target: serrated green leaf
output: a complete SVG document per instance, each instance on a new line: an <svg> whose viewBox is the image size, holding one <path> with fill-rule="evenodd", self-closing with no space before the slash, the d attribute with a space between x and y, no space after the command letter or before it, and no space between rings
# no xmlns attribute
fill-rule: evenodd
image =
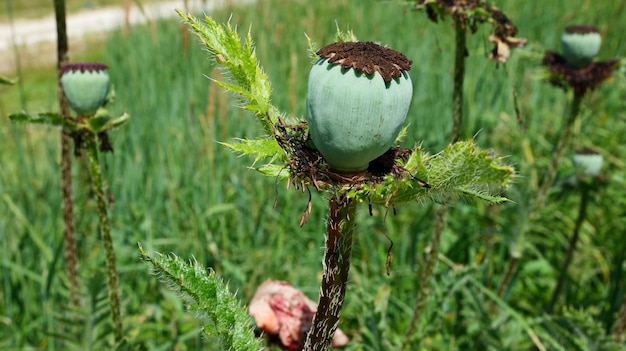
<svg viewBox="0 0 626 351"><path fill-rule="evenodd" d="M470 197L476 198L491 203L501 203L509 201L506 197L497 196L493 196L485 193L479 192L477 192L471 189L464 189L460 188L459 190Z"/></svg>
<svg viewBox="0 0 626 351"><path fill-rule="evenodd" d="M385 181L374 186L367 185L355 193L355 197L361 200L376 204L392 205L406 202L427 200L446 201L461 196L478 198L495 204L507 200L497 195L509 186L514 176L514 171L510 166L503 164L502 159L495 157L488 152L480 149L471 141L462 141L448 146L445 150L435 155L429 155L416 148L405 164L406 174L399 179L388 176Z"/></svg>
<svg viewBox="0 0 626 351"><path fill-rule="evenodd" d="M65 127L69 129L76 129L77 125L72 121L67 119L60 115L56 113L50 112L40 113L36 115L31 115L25 112L19 112L21 113L10 114L9 117L12 121L19 123L24 123L39 124L55 126L60 127Z"/></svg>
<svg viewBox="0 0 626 351"><path fill-rule="evenodd" d="M23 123L28 123L32 118L30 115L24 112L19 112L21 113L17 113L11 114L8 116L10 120L14 121L12 122Z"/></svg>
<svg viewBox="0 0 626 351"><path fill-rule="evenodd" d="M278 153L282 153L283 151L275 139L263 138L265 139L239 139L234 143L221 143L221 144L234 151L242 155L255 155L254 163L265 158L272 157Z"/></svg>
<svg viewBox="0 0 626 351"><path fill-rule="evenodd" d="M220 339L222 345L225 350L257 351L261 349L261 341L254 336L254 325L246 310L229 290L227 286L215 272L200 265L195 259L188 263L175 255L164 255L159 253L147 254L139 244L139 251L142 259L150 264L151 268L159 278L191 302L189 309L205 319L205 332Z"/></svg>

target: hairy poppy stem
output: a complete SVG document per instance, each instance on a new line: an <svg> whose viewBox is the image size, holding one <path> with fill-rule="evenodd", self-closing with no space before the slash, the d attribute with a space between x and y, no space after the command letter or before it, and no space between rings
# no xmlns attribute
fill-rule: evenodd
<svg viewBox="0 0 626 351"><path fill-rule="evenodd" d="M113 331L116 343L121 342L123 337L120 303L118 288L118 279L116 265L116 260L110 226L110 222L107 211L107 203L105 198L102 178L98 155L97 138L95 134L89 133L85 138L85 146L88 156L93 189L96 196L100 225L100 230L105 252L105 256L107 268L108 295L111 308L111 315L113 323Z"/></svg>
<svg viewBox="0 0 626 351"><path fill-rule="evenodd" d="M333 197L329 201L329 215L327 223L327 233L325 253L323 264L324 269L317 311L314 317L312 326L307 336L303 351L325 351L330 349L335 332L338 326L340 314L345 297L349 271L357 202L353 199L337 198Z"/></svg>
<svg viewBox="0 0 626 351"><path fill-rule="evenodd" d="M64 254L66 265L66 272L70 285L70 300L73 306L79 306L80 302L78 293L79 289L75 235L74 214L72 196L72 183L71 166L72 168L71 138L63 128L60 133L61 165L61 186L63 219L64 227L63 232ZM68 53L68 45L66 25L66 13L64 0L54 0L55 13L57 33L57 60L58 82L58 95L60 114L66 119L70 116L70 111L69 106L63 92L61 81L62 72L61 67L65 64L69 62Z"/></svg>

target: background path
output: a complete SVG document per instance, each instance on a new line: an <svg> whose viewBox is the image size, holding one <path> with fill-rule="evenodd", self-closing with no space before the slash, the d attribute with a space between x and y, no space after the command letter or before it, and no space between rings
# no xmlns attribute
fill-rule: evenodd
<svg viewBox="0 0 626 351"><path fill-rule="evenodd" d="M174 9L187 9L192 12L201 12L209 13L213 10L235 3L240 4L252 3L252 0L171 0L152 3L146 3L140 8L131 1L127 10L123 5L86 10L68 15L67 20L68 36L70 48L70 60L76 53L76 49L84 46L85 40L96 40L103 37L106 32L128 25L139 24L165 17L172 17L176 16ZM54 16L51 12L49 16L37 19L17 19L11 24L8 18L0 18L0 63L0 72L13 77L17 69L15 47L18 49L22 66L39 65L56 62L56 25Z"/></svg>

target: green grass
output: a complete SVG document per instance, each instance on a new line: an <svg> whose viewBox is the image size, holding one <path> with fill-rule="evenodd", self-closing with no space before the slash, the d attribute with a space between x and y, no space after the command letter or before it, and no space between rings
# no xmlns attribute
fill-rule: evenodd
<svg viewBox="0 0 626 351"><path fill-rule="evenodd" d="M237 100L220 92L206 77L215 74L206 54L191 35L184 41L186 29L176 20L157 23L155 36L149 28L135 27L128 36L115 32L93 59L108 63L117 94L113 113L129 112L132 121L112 135L116 153L104 157L105 174L114 202L110 214L120 270L121 293L126 331L132 340L152 350L168 349L213 350L211 340L201 340L198 323L175 296L159 284L138 259L137 242L148 251L173 252L214 268L246 302L258 284L268 278L287 280L314 299L319 290L326 201L314 194L312 216L303 228L297 227L308 197L247 169L252 160L235 156L216 143L238 137L255 136L262 131L249 114L236 108ZM500 309L495 319L488 316L491 300L480 288L495 289L507 265L509 245L517 230L519 213L525 209L524 197L533 192L549 160L565 111L567 95L534 78L539 62L518 51L507 65L498 67L485 59L490 47L486 40L487 28L470 37L466 81L467 133L477 133L478 143L508 157L521 175L507 196L516 201L496 208L462 201L452 205L441 253L464 268L456 270L440 261L420 329L424 349L496 349L527 350L533 344L513 311L525 317L545 343L546 337L535 320L549 300L576 216L578 196L567 192L553 195L524 239L524 257L502 300L509 307ZM68 292L61 249L61 217L58 166L58 132L49 128L12 125L6 118L0 119L0 270L0 348L64 350L68 345L49 333L66 333L79 340L79 325L58 322L64 316L92 317L103 308L96 303L104 294L102 246L98 240L95 208L81 161L75 163L76 216L81 279L86 308L80 313L67 310ZM375 40L402 52L415 62L411 73L415 95L408 120L411 124L405 146L421 143L433 153L447 145L451 122L453 31L449 22L433 24L424 15L390 2L344 0L325 3L273 0L210 14L220 22L232 18L242 32L250 28L260 60L274 85L273 101L281 110L304 117L307 75L310 64L304 32L321 46L332 41L336 26L352 29L361 40ZM594 198L570 272L570 279L555 313L561 316L564 306L586 310L604 327L610 327L625 291L623 278L626 193L624 80L619 77L584 99L584 111L567 154L583 146L594 146L605 155L607 184ZM432 206L417 204L393 209L375 208L372 218L361 208L355 239L351 277L341 326L354 340L348 350L389 350L397 347L410 318L418 285L417 277L432 230ZM605 40L599 57L625 56L626 12L618 0L601 7L584 0L558 1L542 4L501 1L500 8L511 17L534 48L558 49L561 30L569 23L594 23L602 29ZM25 70L23 79L28 110L35 112L56 108L55 72L51 69ZM20 108L18 86L0 89L0 108L3 115ZM512 92L516 91L526 131L517 126ZM391 277L384 274L390 239L394 241ZM561 167L563 174L573 169L567 157ZM276 196L279 206L271 208Z"/></svg>

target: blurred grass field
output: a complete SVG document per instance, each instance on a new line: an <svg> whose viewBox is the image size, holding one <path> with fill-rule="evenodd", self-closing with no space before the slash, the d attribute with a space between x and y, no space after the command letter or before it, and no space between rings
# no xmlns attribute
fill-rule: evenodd
<svg viewBox="0 0 626 351"><path fill-rule="evenodd" d="M23 1L7 0L2 6L0 13L5 12L17 18L38 18L54 14L53 1L43 0L33 0ZM67 0L65 3L67 12L70 13L88 9L93 9L105 6L122 5L127 0ZM152 3L167 0L128 0L128 4L137 4L142 5L148 2ZM7 20L4 16L0 16L0 22Z"/></svg>
<svg viewBox="0 0 626 351"><path fill-rule="evenodd" d="M156 27L133 27L129 34L113 33L103 45L96 44L86 59L107 63L117 95L113 113L130 112L131 122L111 135L116 153L104 156L104 169L113 201L111 211L126 331L130 339L150 350L220 350L212 341L200 338L197 319L185 312L184 304L157 281L138 258L137 242L149 250L193 258L220 273L244 302L250 299L256 286L268 278L286 280L315 299L319 288L324 237L325 201L315 193L308 225L297 226L309 197L248 169L252 159L236 157L217 142L258 135L261 131L248 113L237 108L237 99L224 93L206 77L220 77L196 39L176 20L156 22ZM570 23L597 24L605 38L598 58L626 57L626 11L622 1L555 0L547 3L500 1L497 5L510 16L530 45L513 53L509 62L498 67L486 59L490 46L487 26L468 38L465 137L475 136L478 144L506 157L520 174L514 186L506 195L514 201L497 207L461 201L452 205L430 299L419 328L425 350L472 349L529 350L533 343L522 320L541 316L554 286L576 216L578 195L555 188L555 193L534 223L519 223L518 218L546 168L566 110L568 95L537 79L542 49L559 49L562 29ZM79 261L89 332L75 335L68 307L68 283L64 271L59 180L58 131L43 127L26 127L0 120L0 258L2 273L0 293L0 350L30 349L65 350L69 342L55 334L72 335L77 345L87 345L103 331L95 327L108 317L101 307L105 292L102 248L99 240L95 208L81 160L75 161L75 198ZM393 2L340 0L327 2L265 0L250 6L229 8L209 15L223 23L230 17L242 33L250 29L260 62L273 84L272 102L283 111L304 118L307 76L310 64L305 33L320 46L332 42L337 27L353 30L359 39L377 41L403 53L413 60L414 97L407 121L411 124L404 146L420 145L433 154L447 145L451 126L453 32L450 22L432 24L425 15ZM619 76L585 98L583 112L567 152L589 146L604 154L607 185L594 197L557 315L565 309L582 310L609 330L625 292L626 176L626 86ZM395 209L375 208L371 217L363 205L355 238L350 284L340 326L353 339L347 350L392 350L400 341L411 315L418 286L417 273L423 263L432 230L432 204L416 204ZM21 87L0 87L0 115L24 108L33 112L57 109L54 66L35 69L25 68ZM493 320L484 315L490 300L476 285L494 292L506 268L510 247L520 226L530 225L518 271L503 295L504 307ZM393 240L391 276L385 274L387 250ZM561 181L573 167L567 156L560 167ZM522 130L515 115L514 93L525 126Z"/></svg>

